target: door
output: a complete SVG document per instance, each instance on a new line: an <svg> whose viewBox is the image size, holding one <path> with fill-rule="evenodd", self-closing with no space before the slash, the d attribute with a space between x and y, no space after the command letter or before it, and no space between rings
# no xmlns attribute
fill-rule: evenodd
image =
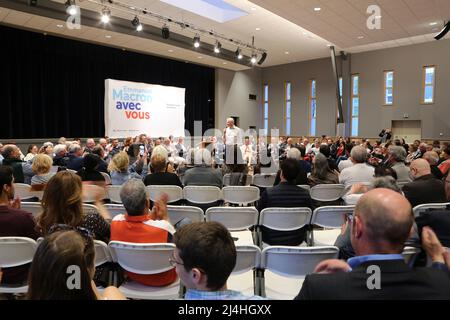
<svg viewBox="0 0 450 320"><path fill-rule="evenodd" d="M400 120L398 121L392 121L392 139L399 139L404 138L407 143L412 143L416 140L421 140L421 120Z"/></svg>

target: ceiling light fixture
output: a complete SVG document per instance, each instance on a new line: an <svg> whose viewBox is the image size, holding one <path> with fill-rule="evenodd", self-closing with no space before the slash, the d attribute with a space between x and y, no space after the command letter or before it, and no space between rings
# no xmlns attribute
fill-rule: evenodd
<svg viewBox="0 0 450 320"><path fill-rule="evenodd" d="M101 22L105 24L109 23L110 19L111 11L107 8L106 7L102 9L101 14Z"/></svg>
<svg viewBox="0 0 450 320"><path fill-rule="evenodd" d="M444 26L442 30L434 37L436 40L440 40L442 38L449 32L450 28L450 19Z"/></svg>
<svg viewBox="0 0 450 320"><path fill-rule="evenodd" d="M220 53L221 48L222 46L220 42L218 41L216 41L216 43L214 47L214 52L216 53Z"/></svg>
<svg viewBox="0 0 450 320"><path fill-rule="evenodd" d="M140 22L139 18L136 15L133 20L132 19L131 24L137 29L135 30L139 32L143 30L143 26Z"/></svg>
<svg viewBox="0 0 450 320"><path fill-rule="evenodd" d="M235 50L235 55L237 59L241 60L243 57L242 53L240 48L237 48L236 52Z"/></svg>
<svg viewBox="0 0 450 320"><path fill-rule="evenodd" d="M66 11L69 15L73 16L77 14L78 12L77 6L76 5L75 0L68 0L65 2L65 6L67 7Z"/></svg>
<svg viewBox="0 0 450 320"><path fill-rule="evenodd" d="M256 54L252 54L251 60L250 60L252 64L255 64L257 61L257 55Z"/></svg>
<svg viewBox="0 0 450 320"><path fill-rule="evenodd" d="M322 10L321 9L320 7L316 7L315 6L314 11L318 12Z"/></svg>
<svg viewBox="0 0 450 320"><path fill-rule="evenodd" d="M165 24L164 24L161 30L162 38L165 39L169 39L170 35L170 31L168 26Z"/></svg>
<svg viewBox="0 0 450 320"><path fill-rule="evenodd" d="M201 36L197 35L193 38L193 44L195 48L201 47L200 46L200 37Z"/></svg>

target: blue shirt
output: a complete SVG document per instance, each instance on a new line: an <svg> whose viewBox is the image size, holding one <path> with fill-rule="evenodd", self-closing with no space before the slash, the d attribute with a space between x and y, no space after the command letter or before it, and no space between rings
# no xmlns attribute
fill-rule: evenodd
<svg viewBox="0 0 450 320"><path fill-rule="evenodd" d="M244 296L241 292L232 290L214 291L207 291L188 289L185 295L184 299L187 300L267 300L267 299L256 295L250 296Z"/></svg>
<svg viewBox="0 0 450 320"><path fill-rule="evenodd" d="M358 256L348 259L347 262L350 266L352 270L353 269L364 263L368 261L372 261L393 260L404 260L404 257L400 254L374 254L370 255Z"/></svg>

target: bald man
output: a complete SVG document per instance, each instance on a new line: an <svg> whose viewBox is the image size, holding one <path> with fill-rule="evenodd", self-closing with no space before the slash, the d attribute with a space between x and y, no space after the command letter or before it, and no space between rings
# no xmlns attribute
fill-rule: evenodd
<svg viewBox="0 0 450 320"><path fill-rule="evenodd" d="M402 191L404 192L405 196L410 202L413 208L414 207L421 204L430 203L441 203L447 201L443 181L435 178L431 173L430 164L424 159L417 159L412 162L410 166L410 174L413 181L404 185Z"/></svg>
<svg viewBox="0 0 450 320"><path fill-rule="evenodd" d="M320 263L316 268L316 272L329 274L313 274L306 277L300 292L296 299L312 299L316 300L327 299L366 300L381 299L387 300L396 299L450 299L450 278L447 273L436 268L426 268L410 269L404 261L402 254L404 244L410 233L414 219L410 203L401 194L388 189L379 188L370 191L363 195L355 207L351 228L351 241L357 255L346 262L339 260L327 260Z"/></svg>

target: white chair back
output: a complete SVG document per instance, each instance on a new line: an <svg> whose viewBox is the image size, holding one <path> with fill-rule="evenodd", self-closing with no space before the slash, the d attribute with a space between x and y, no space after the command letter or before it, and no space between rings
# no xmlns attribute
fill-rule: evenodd
<svg viewBox="0 0 450 320"><path fill-rule="evenodd" d="M215 221L220 223L224 225L229 231L233 231L244 230L256 225L257 225L258 221L258 210L254 207L213 207L206 210L206 221Z"/></svg>
<svg viewBox="0 0 450 320"><path fill-rule="evenodd" d="M229 186L230 184L230 180L231 174L225 174L223 177L223 186Z"/></svg>
<svg viewBox="0 0 450 320"><path fill-rule="evenodd" d="M57 173L58 171L59 166L51 166L50 171L52 173Z"/></svg>
<svg viewBox="0 0 450 320"><path fill-rule="evenodd" d="M67 171L75 174L77 173L77 171L72 169L66 169Z"/></svg>
<svg viewBox="0 0 450 320"><path fill-rule="evenodd" d="M450 202L445 202L447 203L430 203L418 205L413 208L413 212L415 217L417 217L422 213L426 212L429 209L446 209L448 205L449 206L450 206Z"/></svg>
<svg viewBox="0 0 450 320"><path fill-rule="evenodd" d="M109 198L111 202L121 204L122 202L120 196L121 185L110 185L106 186L107 193L107 197Z"/></svg>
<svg viewBox="0 0 450 320"><path fill-rule="evenodd" d="M38 196L33 192L31 190L31 186L27 184L21 183L14 183L14 191L15 189L14 196L16 198L20 198L21 200L25 200L33 198Z"/></svg>
<svg viewBox="0 0 450 320"><path fill-rule="evenodd" d="M85 203L83 203L82 208L83 206L83 210L85 214L90 213L94 213L99 214L98 208L94 205Z"/></svg>
<svg viewBox="0 0 450 320"><path fill-rule="evenodd" d="M102 176L103 176L105 180L105 184L107 185L111 185L112 181L110 175L104 172L100 172Z"/></svg>
<svg viewBox="0 0 450 320"><path fill-rule="evenodd" d="M354 211L355 207L353 204L348 206L326 206L320 207L315 209L312 216L311 224L321 227L326 228L336 229L341 227L344 223L347 215L352 215Z"/></svg>
<svg viewBox="0 0 450 320"><path fill-rule="evenodd" d="M261 268L270 270L271 271L282 276L298 278L296 277L303 277L313 272L317 264L322 261L328 259L335 259L338 257L339 249L333 246L313 247L302 247L280 246L270 246L263 249L262 253Z"/></svg>
<svg viewBox="0 0 450 320"><path fill-rule="evenodd" d="M0 268L6 268L15 267L27 264L32 262L35 251L36 251L37 245L36 241L30 238L22 237L0 237Z"/></svg>
<svg viewBox="0 0 450 320"><path fill-rule="evenodd" d="M197 207L191 206L177 206L167 205L169 220L172 224L175 224L185 218L189 219L193 222L203 222L204 220L204 214L202 209Z"/></svg>
<svg viewBox="0 0 450 320"><path fill-rule="evenodd" d="M253 176L253 180L252 184L258 187L262 187L265 188L273 186L274 182L275 182L276 174L256 174Z"/></svg>
<svg viewBox="0 0 450 320"><path fill-rule="evenodd" d="M172 203L180 200L183 199L183 190L181 187L172 185L148 185L150 186L146 186L147 193L151 201L156 201L160 198L163 193L166 193L168 196L168 203Z"/></svg>
<svg viewBox="0 0 450 320"><path fill-rule="evenodd" d="M21 202L21 210L32 213L33 217L36 218L38 217L43 210L40 202Z"/></svg>
<svg viewBox="0 0 450 320"><path fill-rule="evenodd" d="M310 192L311 188L309 185L296 185L299 187L309 192Z"/></svg>
<svg viewBox="0 0 450 320"><path fill-rule="evenodd" d="M187 186L183 188L184 198L192 203L199 204L207 204L215 202L221 199L221 189L215 186Z"/></svg>
<svg viewBox="0 0 450 320"><path fill-rule="evenodd" d="M314 200L324 202L331 201L335 201L339 199L343 196L345 187L341 184L320 184L311 188L310 193L311 198Z"/></svg>
<svg viewBox="0 0 450 320"><path fill-rule="evenodd" d="M134 273L146 275L149 274L158 274L173 269L169 260L171 257L175 248L175 245L171 243L133 243L117 241L111 241L108 246L110 249L111 256L113 261L118 263L121 267L127 271Z"/></svg>
<svg viewBox="0 0 450 320"><path fill-rule="evenodd" d="M126 214L126 211L123 205L121 204L104 204L105 209L106 208L110 215L111 219L114 219L114 217L120 214Z"/></svg>
<svg viewBox="0 0 450 320"><path fill-rule="evenodd" d="M233 204L244 205L258 201L260 197L260 191L258 187L252 186L227 186L222 188L222 193L224 202Z"/></svg>
<svg viewBox="0 0 450 320"><path fill-rule="evenodd" d="M263 209L260 213L259 225L264 226L271 229L279 231L291 231L299 229L310 223L312 212L310 208L303 207L289 208L284 208L275 207Z"/></svg>
<svg viewBox="0 0 450 320"><path fill-rule="evenodd" d="M105 263L113 261L112 260L109 250L108 245L102 241L96 240L94 240L95 256L95 262L94 260L95 267L97 267Z"/></svg>
<svg viewBox="0 0 450 320"><path fill-rule="evenodd" d="M236 264L231 274L238 274L246 272L260 267L261 257L261 252L260 248L254 245L237 245L236 248L237 255L236 260Z"/></svg>

